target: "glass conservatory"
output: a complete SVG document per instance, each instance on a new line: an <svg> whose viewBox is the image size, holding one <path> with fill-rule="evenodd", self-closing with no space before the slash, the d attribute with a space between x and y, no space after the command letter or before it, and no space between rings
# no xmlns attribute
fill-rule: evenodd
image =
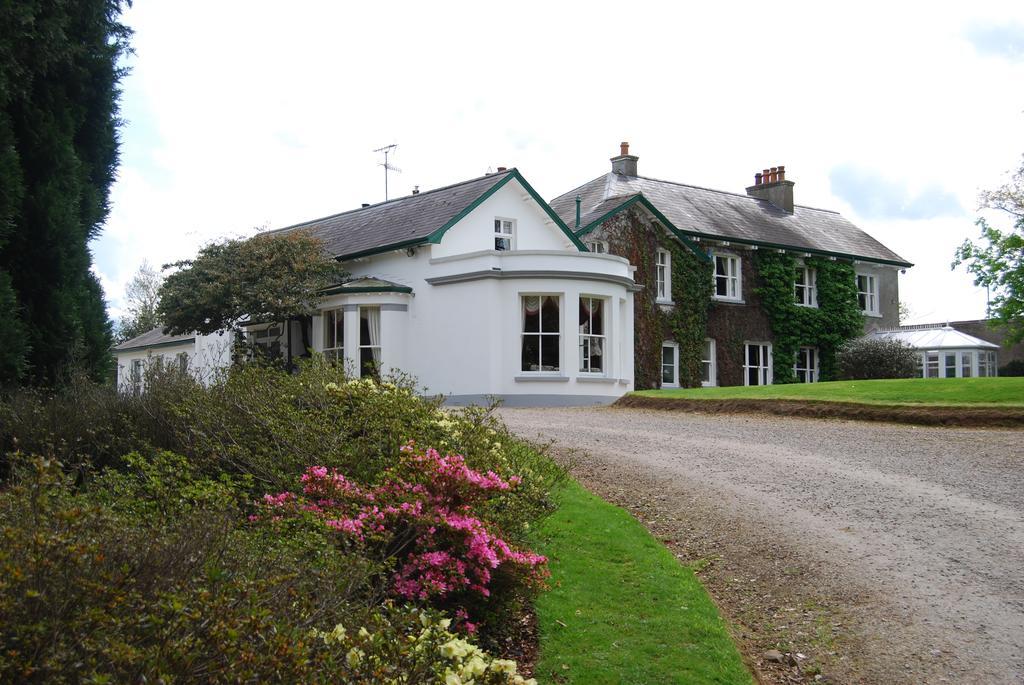
<svg viewBox="0 0 1024 685"><path fill-rule="evenodd" d="M878 338L882 337L899 340L911 346L917 353L918 376L926 378L951 378L996 376L998 366L997 345L966 334L947 325L939 326L904 327L899 329L873 332L868 337Z"/></svg>

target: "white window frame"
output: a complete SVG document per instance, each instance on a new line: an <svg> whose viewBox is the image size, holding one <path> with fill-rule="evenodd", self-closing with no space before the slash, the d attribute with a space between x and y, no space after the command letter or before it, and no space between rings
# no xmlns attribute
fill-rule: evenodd
<svg viewBox="0 0 1024 685"><path fill-rule="evenodd" d="M137 392L141 390L143 382L144 371L145 371L143 358L130 360L130 385L132 389Z"/></svg>
<svg viewBox="0 0 1024 685"><path fill-rule="evenodd" d="M504 217L495 217L494 222L494 244L493 249L497 251L511 251L515 249L516 225L516 220ZM507 243L507 247L498 247L500 241Z"/></svg>
<svg viewBox="0 0 1024 685"><path fill-rule="evenodd" d="M519 362L519 373L529 375L563 375L565 351L563 348L562 333L564 313L564 300L563 293L550 293L525 292L519 294L520 333ZM558 367L554 369L545 369L539 368L535 370L522 368L522 361L523 347L527 335L539 337L538 344L538 367L542 366L543 336L549 336L556 337L558 341ZM558 331L554 332L544 331L542 312L545 297L554 297L558 305ZM538 298L538 331L525 332L525 299L532 297Z"/></svg>
<svg viewBox="0 0 1024 685"><path fill-rule="evenodd" d="M580 373L589 375L600 376L607 375L610 352L608 336L605 332L608 328L608 315L610 308L610 300L606 297L591 295L580 295L580 311L584 300L589 301L589 330L593 330L593 302L601 303L602 314L601 319L602 333L583 333L584 324L579 324L579 344L578 369ZM602 368L596 370L592 369L592 351L596 345L601 351L600 355Z"/></svg>
<svg viewBox="0 0 1024 685"><path fill-rule="evenodd" d="M324 340L323 347L323 353L326 358L344 363L345 359L344 352L345 311L341 307L325 310L322 316ZM338 335L338 325L339 321L341 325L341 336ZM330 345L332 334L334 338L334 345Z"/></svg>
<svg viewBox="0 0 1024 685"><path fill-rule="evenodd" d="M743 372L744 386L750 386L749 372L753 369L757 369L759 381L756 385L769 385L773 384L773 357L772 346L771 342L749 341L744 342ZM757 366L750 366L749 361L750 357L748 349L753 346L759 347L759 360L761 364Z"/></svg>
<svg viewBox="0 0 1024 685"><path fill-rule="evenodd" d="M879 299L879 286L878 275L864 272L856 272L855 279L859 307L862 295L864 298L865 305L860 308L863 315L870 316L880 316ZM866 287L862 290L861 283L861 278L866 279Z"/></svg>
<svg viewBox="0 0 1024 685"><path fill-rule="evenodd" d="M701 361L702 369L702 387L713 387L717 386L717 353L715 340L710 338L706 338L704 347L702 351L702 357ZM703 369L706 364L709 370L708 377L708 381L703 381ZM709 358L705 359L705 352L709 353Z"/></svg>
<svg viewBox="0 0 1024 685"><path fill-rule="evenodd" d="M797 378L797 382L810 383L814 383L819 382L820 364L820 355L817 347L807 346L802 346L797 349L794 367L794 374ZM805 366L801 365L808 359L805 355L806 352L810 352L810 366ZM802 370L805 375L804 380L800 381L800 373Z"/></svg>
<svg viewBox="0 0 1024 685"><path fill-rule="evenodd" d="M364 377L365 373L362 360L362 351L365 349L370 350L371 358L374 358L373 351L375 348L378 352L375 359L377 363L375 373L370 376L381 374L383 364L382 351L383 343L383 307L377 303L372 305L359 305L357 309L357 324L358 328L357 333L357 345L358 353L356 359L359 377ZM378 333L378 340L376 345L370 343L364 344L362 340L362 326L363 310L377 309L378 315L378 323L381 329Z"/></svg>
<svg viewBox="0 0 1024 685"><path fill-rule="evenodd" d="M712 298L719 301L734 302L742 302L742 258L734 254L719 252L712 252L713 266L713 285ZM722 279L725 283L726 295L718 295L718 281ZM720 274L718 268L720 259L725 260L725 272Z"/></svg>
<svg viewBox="0 0 1024 685"><path fill-rule="evenodd" d="M661 387L666 388L675 388L679 387L679 348L678 343L671 341L663 341L661 349L662 351L660 361L661 373L660 377L662 380ZM672 381L667 383L664 379L664 374L666 365L664 362L664 353L666 348L672 349Z"/></svg>
<svg viewBox="0 0 1024 685"><path fill-rule="evenodd" d="M672 303L671 262L671 252L659 247L656 251L655 273L656 289L656 302L668 304Z"/></svg>
<svg viewBox="0 0 1024 685"><path fill-rule="evenodd" d="M592 252L596 254L608 254L608 245L607 241L599 240L591 240L589 241L585 241L585 246Z"/></svg>
<svg viewBox="0 0 1024 685"><path fill-rule="evenodd" d="M188 373L189 369L189 356L187 352L180 352L176 354L177 371L183 375Z"/></svg>
<svg viewBox="0 0 1024 685"><path fill-rule="evenodd" d="M818 306L816 280L816 269L807 266L803 264L797 264L797 276L802 278L803 284L798 277L795 281L795 299L798 306L817 308Z"/></svg>

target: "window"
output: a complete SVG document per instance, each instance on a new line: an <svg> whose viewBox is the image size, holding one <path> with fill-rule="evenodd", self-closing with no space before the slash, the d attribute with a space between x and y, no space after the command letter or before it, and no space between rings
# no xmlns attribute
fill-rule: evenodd
<svg viewBox="0 0 1024 685"><path fill-rule="evenodd" d="M280 338L282 334L282 328L279 326L272 326L252 333L252 345L254 355L269 359L275 359L281 356L281 343Z"/></svg>
<svg viewBox="0 0 1024 685"><path fill-rule="evenodd" d="M961 376L965 378L972 376L972 369L973 353L968 351L961 352Z"/></svg>
<svg viewBox="0 0 1024 685"><path fill-rule="evenodd" d="M592 297L579 297L579 371L590 373L601 373L605 371L603 363L606 340L604 333L605 300Z"/></svg>
<svg viewBox="0 0 1024 685"><path fill-rule="evenodd" d="M703 349L701 364L702 377L701 378L702 386L706 387L715 386L717 382L716 353L716 347L715 340L711 339L706 339Z"/></svg>
<svg viewBox="0 0 1024 685"><path fill-rule="evenodd" d="M331 360L344 362L344 312L340 309L324 311L324 356Z"/></svg>
<svg viewBox="0 0 1024 685"><path fill-rule="evenodd" d="M818 352L817 348L811 347L800 347L797 352L796 360L794 371L798 382L803 383L813 383L818 381Z"/></svg>
<svg viewBox="0 0 1024 685"><path fill-rule="evenodd" d="M359 371L361 377L368 377L379 378L381 359L381 310L379 306L359 306L360 327L359 350Z"/></svg>
<svg viewBox="0 0 1024 685"><path fill-rule="evenodd" d="M133 390L138 391L141 389L143 373L143 360L139 359L136 359L131 361L130 382Z"/></svg>
<svg viewBox="0 0 1024 685"><path fill-rule="evenodd" d="M956 353L945 353L944 358L945 363L944 376L946 378L955 378L957 374L957 357Z"/></svg>
<svg viewBox="0 0 1024 685"><path fill-rule="evenodd" d="M997 376L997 371L996 355L994 352L982 351L977 351L978 360L978 377Z"/></svg>
<svg viewBox="0 0 1024 685"><path fill-rule="evenodd" d="M930 351L925 354L924 377L929 378L935 378L939 377L939 353L936 351Z"/></svg>
<svg viewBox="0 0 1024 685"><path fill-rule="evenodd" d="M997 355L995 352L986 352L989 360L990 375L994 377L998 376L998 372Z"/></svg>
<svg viewBox="0 0 1024 685"><path fill-rule="evenodd" d="M739 257L727 255L715 255L715 270L714 279L715 283L714 298L726 300L740 300L742 296L741 283L741 261Z"/></svg>
<svg viewBox="0 0 1024 685"><path fill-rule="evenodd" d="M772 383L771 359L771 345L764 343L745 343L744 384L749 386L758 385L768 385Z"/></svg>
<svg viewBox="0 0 1024 685"><path fill-rule="evenodd" d="M589 241L585 242L585 246L592 252L600 254L606 254L608 251L608 244L604 241L597 240L593 241Z"/></svg>
<svg viewBox="0 0 1024 685"><path fill-rule="evenodd" d="M515 224L514 220L506 219L494 218L494 249L500 251L509 251L513 249L514 233Z"/></svg>
<svg viewBox="0 0 1024 685"><path fill-rule="evenodd" d="M522 318L521 370L525 372L556 372L560 370L560 304L558 295L536 295L521 297Z"/></svg>
<svg viewBox="0 0 1024 685"><path fill-rule="evenodd" d="M863 314L874 315L879 315L878 302L877 280L876 276L867 274L856 274L856 282L858 294L858 304Z"/></svg>
<svg viewBox="0 0 1024 685"><path fill-rule="evenodd" d="M678 387L678 344L671 342L664 342L662 348L662 387Z"/></svg>
<svg viewBox="0 0 1024 685"><path fill-rule="evenodd" d="M178 371L182 374L187 374L189 365L189 358L187 352L181 352L177 354L177 359Z"/></svg>
<svg viewBox="0 0 1024 685"><path fill-rule="evenodd" d="M656 299L660 302L671 302L671 254L666 250L662 249L658 249L656 253Z"/></svg>
<svg viewBox="0 0 1024 685"><path fill-rule="evenodd" d="M795 290L795 301L798 306L817 307L816 276L816 270L803 266L798 266L796 271Z"/></svg>

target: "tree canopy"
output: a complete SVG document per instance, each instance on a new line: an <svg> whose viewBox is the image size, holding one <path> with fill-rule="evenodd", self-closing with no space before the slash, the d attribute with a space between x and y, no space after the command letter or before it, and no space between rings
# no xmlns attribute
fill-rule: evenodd
<svg viewBox="0 0 1024 685"><path fill-rule="evenodd" d="M212 243L201 249L196 258L167 265L177 270L168 275L161 289L157 315L170 334L200 333L207 334L222 330L237 330L242 320L281 322L310 312L320 300L320 291L340 281L345 275L341 265L326 252L321 241L304 232L297 231L285 234L261 234L249 239L229 239Z"/></svg>
<svg viewBox="0 0 1024 685"><path fill-rule="evenodd" d="M0 3L0 307L5 315L0 331L0 385L26 381L37 384L53 384L72 366L78 366L98 379L109 369L111 333L102 290L91 269L90 240L97 237L108 214L108 198L118 160L118 83L124 72L117 59L128 50L129 29L118 22L122 0L21 0Z"/></svg>
<svg viewBox="0 0 1024 685"><path fill-rule="evenodd" d="M163 282L163 276L150 265L146 260L125 288L125 311L118 321L115 340L121 342L138 336L156 327L160 322L157 312L160 297L159 292Z"/></svg>
<svg viewBox="0 0 1024 685"><path fill-rule="evenodd" d="M989 288L991 296L988 314L994 324L1005 329L1008 343L1024 341L1024 159L1022 165L1011 177L1008 183L995 190L982 193L980 200L981 208L1009 217L1012 225L1007 231L993 226L985 216L979 217L975 224L981 229L981 240L976 242L967 240L957 250L953 267L963 263L974 278L975 284Z"/></svg>

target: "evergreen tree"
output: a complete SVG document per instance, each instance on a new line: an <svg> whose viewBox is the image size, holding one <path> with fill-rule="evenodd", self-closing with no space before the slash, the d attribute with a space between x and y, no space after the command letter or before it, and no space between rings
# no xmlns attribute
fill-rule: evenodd
<svg viewBox="0 0 1024 685"><path fill-rule="evenodd" d="M74 364L100 379L110 365L111 331L100 284L92 273L88 242L97 236L108 213L108 198L118 159L118 84L123 72L116 61L128 48L129 30L118 22L122 0L14 0L0 3L0 303L4 317L0 333L0 385L24 379L35 384L53 384Z"/></svg>

